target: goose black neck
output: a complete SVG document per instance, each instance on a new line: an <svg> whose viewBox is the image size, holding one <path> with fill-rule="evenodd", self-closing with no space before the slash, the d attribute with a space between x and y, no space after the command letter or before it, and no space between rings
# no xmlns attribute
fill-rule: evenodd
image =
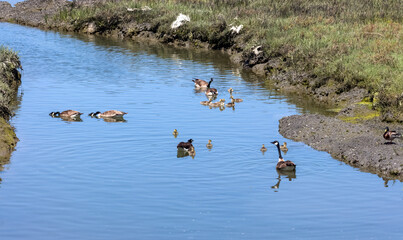
<svg viewBox="0 0 403 240"><path fill-rule="evenodd" d="M282 157L280 147L278 143L277 146L276 144L278 151L280 160L281 158L282 160Z"/></svg>

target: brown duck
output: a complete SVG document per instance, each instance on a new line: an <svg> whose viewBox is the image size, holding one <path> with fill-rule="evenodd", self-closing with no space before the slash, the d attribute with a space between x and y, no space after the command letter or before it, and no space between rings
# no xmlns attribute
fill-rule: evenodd
<svg viewBox="0 0 403 240"><path fill-rule="evenodd" d="M390 141L389 143L393 143L392 141L396 138L401 138L402 136L401 134L395 131L389 130L389 127L386 127L383 135L384 139Z"/></svg>

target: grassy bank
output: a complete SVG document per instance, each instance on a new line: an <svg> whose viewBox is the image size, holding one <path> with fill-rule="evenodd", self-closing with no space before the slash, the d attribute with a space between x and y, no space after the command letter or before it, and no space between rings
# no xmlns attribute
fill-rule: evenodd
<svg viewBox="0 0 403 240"><path fill-rule="evenodd" d="M15 146L18 140L15 134L13 127L10 126L8 122L7 122L11 115L11 106L17 95L18 89L21 82L21 77L19 69L22 69L20 60L17 53L12 50L0 45L0 171L2 166L1 165L7 162L9 158L11 153Z"/></svg>
<svg viewBox="0 0 403 240"><path fill-rule="evenodd" d="M73 6L46 20L51 24L68 24L76 30L82 30L92 21L95 25L98 32L105 32L119 28L128 37L137 34L145 29L155 33L157 37L167 42L175 40L187 41L197 45L202 42L208 42L212 48L220 49L224 48L243 53L244 64L251 66L256 64L268 62L272 59L281 59L275 66L267 66L266 70L272 75L287 71L299 71L307 74L308 80L302 83L312 90L325 86L336 86L335 91L339 93L347 91L357 86L369 90L371 100L375 99L377 107L383 110L402 108L403 95L403 8L401 0L337 0L287 0L283 1L265 0L176 0L154 1L139 0L123 1L109 1L109 2L88 7ZM191 21L176 29L171 29L170 25L180 13L189 15ZM259 59L249 62L252 49L257 46L262 46L263 55ZM230 27L244 25L238 35L231 32ZM150 6L151 10L141 11L144 6ZM138 29L140 24L144 24L144 29ZM136 9L128 12L128 8ZM398 110L393 113L399 114Z"/></svg>

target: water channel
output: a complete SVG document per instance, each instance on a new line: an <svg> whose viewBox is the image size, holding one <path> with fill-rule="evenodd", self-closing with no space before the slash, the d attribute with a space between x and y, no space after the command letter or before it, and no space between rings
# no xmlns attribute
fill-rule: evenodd
<svg viewBox="0 0 403 240"><path fill-rule="evenodd" d="M278 132L278 120L284 116L309 112L327 113L322 108L299 96L284 96L271 89L251 73L231 64L227 55L213 51L178 49L154 43L128 41L91 36L65 34L0 22L0 43L18 51L24 67L21 90L21 102L11 122L20 140L10 160L0 172L0 239L250 239L402 239L403 194L401 182L385 181L376 175L360 171L332 158L328 153L316 151L302 143L284 139ZM198 104L206 99L204 94L194 90L192 78L210 79L215 78L212 86L218 89L220 97L229 101L228 88L233 87L235 97L245 99L234 108L214 109ZM287 141L289 150L284 157L297 163L296 175L279 175L275 168L278 157L276 148L270 141ZM90 112L117 109L128 113L122 122L109 122L87 116ZM60 111L74 109L85 113L78 123L48 116L51 111ZM177 157L176 144L193 138L197 156ZM263 155L259 149L263 143L269 150ZM213 149L206 149L208 139L212 139ZM176 139L171 133L175 128L180 132Z"/></svg>

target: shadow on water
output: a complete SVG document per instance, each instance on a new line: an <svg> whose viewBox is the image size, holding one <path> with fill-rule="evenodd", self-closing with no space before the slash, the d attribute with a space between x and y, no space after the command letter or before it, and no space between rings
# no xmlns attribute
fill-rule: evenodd
<svg viewBox="0 0 403 240"><path fill-rule="evenodd" d="M278 180L276 184L270 187L276 192L277 192L280 187L280 182L284 179L289 179L287 180L291 182L294 179L296 179L296 171L286 171L278 170L278 169L276 170L278 175L277 180Z"/></svg>

